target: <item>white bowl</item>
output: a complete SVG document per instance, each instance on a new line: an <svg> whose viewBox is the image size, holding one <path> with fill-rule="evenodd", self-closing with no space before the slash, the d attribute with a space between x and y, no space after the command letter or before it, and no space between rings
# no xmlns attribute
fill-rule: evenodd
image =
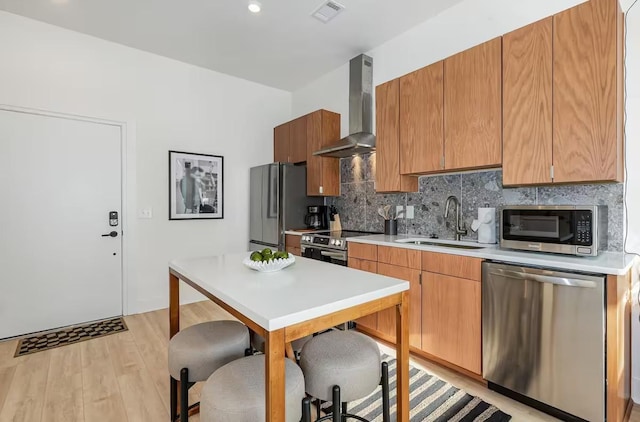
<svg viewBox="0 0 640 422"><path fill-rule="evenodd" d="M257 261L252 261L249 256L243 260L243 264L249 268L256 271L263 272L273 272L281 270L291 265L295 262L295 258L293 254L289 254L289 258L285 259L273 259L265 262Z"/></svg>

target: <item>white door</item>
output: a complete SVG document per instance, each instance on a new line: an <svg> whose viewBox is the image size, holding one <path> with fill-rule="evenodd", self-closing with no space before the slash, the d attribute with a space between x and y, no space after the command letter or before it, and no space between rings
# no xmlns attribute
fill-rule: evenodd
<svg viewBox="0 0 640 422"><path fill-rule="evenodd" d="M122 311L121 128L118 126L4 110L0 111L0 339L12 336L121 315ZM112 210L118 213L118 227L109 226L109 214ZM101 236L114 231L117 237Z"/></svg>

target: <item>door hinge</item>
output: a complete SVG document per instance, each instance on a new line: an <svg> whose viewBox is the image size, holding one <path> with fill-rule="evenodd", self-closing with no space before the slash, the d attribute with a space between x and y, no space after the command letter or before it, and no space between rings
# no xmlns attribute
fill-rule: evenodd
<svg viewBox="0 0 640 422"><path fill-rule="evenodd" d="M550 167L550 177L552 181L554 178L554 167L552 164Z"/></svg>

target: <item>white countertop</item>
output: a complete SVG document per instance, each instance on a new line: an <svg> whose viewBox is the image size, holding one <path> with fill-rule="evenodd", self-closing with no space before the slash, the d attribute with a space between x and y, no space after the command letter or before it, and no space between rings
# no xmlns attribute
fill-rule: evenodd
<svg viewBox="0 0 640 422"><path fill-rule="evenodd" d="M603 251L598 257L580 257L564 255L556 255L545 253L508 250L501 249L496 245L487 245L488 247L481 249L461 249L439 246L409 244L396 242L398 240L412 238L422 238L428 241L442 241L438 239L431 239L422 236L408 235L372 235L345 239L349 242L372 244L443 253L473 257L525 265L531 265L570 270L613 275L622 275L627 273L633 265L636 255ZM475 245L482 246L480 243Z"/></svg>
<svg viewBox="0 0 640 422"><path fill-rule="evenodd" d="M294 264L280 271L271 273L261 273L250 269L243 265L242 261L249 253L240 253L215 256L172 260L169 267L211 293L267 330L272 331L404 291L409 289L409 282L297 256Z"/></svg>

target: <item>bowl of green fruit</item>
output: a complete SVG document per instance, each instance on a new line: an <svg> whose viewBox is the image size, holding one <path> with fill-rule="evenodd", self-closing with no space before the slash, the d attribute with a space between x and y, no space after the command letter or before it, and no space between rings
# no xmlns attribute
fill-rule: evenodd
<svg viewBox="0 0 640 422"><path fill-rule="evenodd" d="M250 255L243 260L243 264L251 269L261 272L273 272L281 270L293 264L295 261L294 255L290 254L285 251L274 251L269 248L266 248L261 251L254 251L250 253Z"/></svg>

